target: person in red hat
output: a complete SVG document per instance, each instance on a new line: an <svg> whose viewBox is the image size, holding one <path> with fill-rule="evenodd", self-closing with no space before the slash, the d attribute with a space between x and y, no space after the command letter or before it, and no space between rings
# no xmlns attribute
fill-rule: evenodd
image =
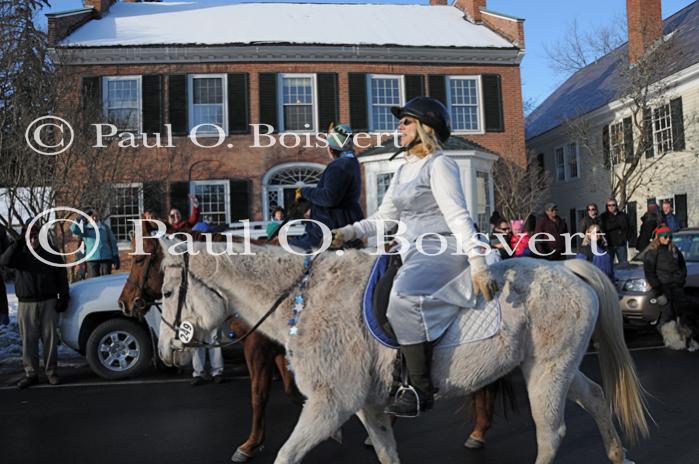
<svg viewBox="0 0 699 464"><path fill-rule="evenodd" d="M664 325L679 317L680 323L692 329L692 336L696 336L697 332L691 312L691 305L684 291L684 287L687 276L687 269L683 253L672 243L672 230L666 224L662 224L655 229L655 237L649 246L644 258L644 267L645 279L651 287L652 296L661 306L661 313L659 321L661 330L665 338Z"/></svg>

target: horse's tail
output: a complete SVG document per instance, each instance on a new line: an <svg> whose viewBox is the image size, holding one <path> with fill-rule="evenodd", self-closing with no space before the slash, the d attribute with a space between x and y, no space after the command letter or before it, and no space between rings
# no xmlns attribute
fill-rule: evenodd
<svg viewBox="0 0 699 464"><path fill-rule="evenodd" d="M619 306L617 292L609 278L595 266L585 260L573 259L564 262L567 268L591 286L599 297L599 314L594 337L599 346L598 357L601 369L604 390L614 413L631 443L635 443L640 436L645 437L650 433L645 414L649 415L645 399L645 392L641 385L630 354L624 340L623 321Z"/></svg>

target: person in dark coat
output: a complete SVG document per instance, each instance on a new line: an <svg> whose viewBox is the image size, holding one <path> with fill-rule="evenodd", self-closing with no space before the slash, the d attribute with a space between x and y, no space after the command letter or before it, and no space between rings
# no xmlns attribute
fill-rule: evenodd
<svg viewBox="0 0 699 464"><path fill-rule="evenodd" d="M332 161L328 165L322 174L317 186L297 189L296 196L296 202L305 199L311 203L311 218L324 224L330 229L340 228L363 219L364 215L360 205L360 199L362 184L360 165L354 154L352 140L352 129L344 124L330 128L327 139L328 143L327 151ZM320 247L322 243L322 228L307 221L305 237L303 241L295 239L290 240L289 244L307 249ZM353 241L345 245L349 247L356 247L361 246L361 241Z"/></svg>
<svg viewBox="0 0 699 464"><path fill-rule="evenodd" d="M4 276L0 272L0 325L5 325L9 324L9 308ZM0 256L10 245L10 241L7 234L6 228L2 225L0 225Z"/></svg>
<svg viewBox="0 0 699 464"><path fill-rule="evenodd" d="M505 244L509 246L512 241L513 233L509 221L503 218L501 218L500 222L496 224L489 236L491 249L492 248L499 253L501 259L507 259L514 256L508 253L508 249Z"/></svg>
<svg viewBox="0 0 699 464"><path fill-rule="evenodd" d="M647 211L641 218L642 222L636 244L636 248L639 253L643 251L650 243L653 238L653 234L655 230L662 222L659 214L657 204L650 204Z"/></svg>
<svg viewBox="0 0 699 464"><path fill-rule="evenodd" d="M579 232L586 234L592 225L596 225L601 226L601 219L598 213L598 209L597 204L593 203L589 203L586 208L586 213L580 223Z"/></svg>
<svg viewBox="0 0 699 464"><path fill-rule="evenodd" d="M63 259L40 246L38 226L34 226L29 233L29 244L26 240L26 232L0 256L0 264L15 270L15 289L18 300L17 320L22 341L22 358L26 376L17 383L18 388L25 388L37 383L39 366L38 347L39 339L43 343L44 366L48 382L52 385L58 384L59 380L56 374L58 338L58 313L66 311L69 297L67 273L65 268L49 264L63 264ZM46 263L38 259L32 251L42 258Z"/></svg>
<svg viewBox="0 0 699 464"><path fill-rule="evenodd" d="M680 221L674 213L672 203L668 200L664 200L662 203L662 222L668 226L672 231L673 233L679 231L681 227Z"/></svg>
<svg viewBox="0 0 699 464"><path fill-rule="evenodd" d="M536 248L538 256L548 260L561 260L565 259L563 253L565 250L565 242L562 234L568 233L567 225L563 219L558 214L558 206L554 203L548 203L545 207L545 215L537 221L534 235L541 233L549 233L554 239L546 241L546 237L537 237L536 244Z"/></svg>
<svg viewBox="0 0 699 464"><path fill-rule="evenodd" d="M576 257L578 259L584 259L590 262L604 272L614 284L615 283L613 257L608 253L606 242L602 233L600 225L593 224L586 230L585 235Z"/></svg>
<svg viewBox="0 0 699 464"><path fill-rule="evenodd" d="M696 317L693 313L692 303L684 290L687 277L687 268L683 254L672 242L672 231L666 224L661 224L655 231L655 237L644 257L644 270L645 278L651 288L651 295L660 302L663 295L667 300L667 304L661 306L661 313L659 321L661 326L679 317L680 323L692 330L692 337L696 337L699 333L697 331Z"/></svg>
<svg viewBox="0 0 699 464"><path fill-rule="evenodd" d="M618 263L623 264L627 262L628 258L628 254L627 247L630 234L630 224L627 214L619 210L617 201L613 198L609 198L606 203L606 210L601 216L601 227L605 234L609 248L609 252L616 257Z"/></svg>

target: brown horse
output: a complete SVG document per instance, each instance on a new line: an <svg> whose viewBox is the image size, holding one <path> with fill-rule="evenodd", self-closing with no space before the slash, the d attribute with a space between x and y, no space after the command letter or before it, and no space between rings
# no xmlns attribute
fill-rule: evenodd
<svg viewBox="0 0 699 464"><path fill-rule="evenodd" d="M245 462L253 458L256 453L262 449L265 429L265 411L272 383L275 367L279 373L286 393L296 401L301 401L302 397L295 385L293 377L287 368L284 348L259 332L253 332L242 341L243 351L251 382L252 425L250 434L246 441L238 447L232 458L233 462ZM152 303L162 298L163 274L160 269L164 253L156 240L143 240L143 250L147 255L137 256L133 261L129 276L119 299L119 304L124 314L130 317L143 317ZM472 399L472 410L475 421L475 428L464 445L470 448L479 448L484 445L486 432L490 428L494 409L496 388L491 385L473 394ZM228 325L239 337L249 332L250 326L242 319L228 319ZM152 229L147 222L143 224L143 236L148 237ZM226 236L213 234L212 241L226 241ZM189 232L195 240L203 240L203 236L196 232ZM252 244L263 244L267 242L251 240Z"/></svg>

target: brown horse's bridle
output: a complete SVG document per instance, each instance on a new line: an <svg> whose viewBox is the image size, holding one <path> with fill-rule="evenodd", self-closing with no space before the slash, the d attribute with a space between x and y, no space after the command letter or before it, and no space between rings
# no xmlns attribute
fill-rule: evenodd
<svg viewBox="0 0 699 464"><path fill-rule="evenodd" d="M152 268L155 261L154 253L148 253L147 257L145 258L146 262L145 270L142 277L139 281L135 282L129 277L126 281L137 289L137 297L134 301L134 310L135 308L135 302L139 300L143 302L141 307L144 308L150 305L155 304L157 298L146 299L145 296L146 283L148 282L148 278Z"/></svg>

